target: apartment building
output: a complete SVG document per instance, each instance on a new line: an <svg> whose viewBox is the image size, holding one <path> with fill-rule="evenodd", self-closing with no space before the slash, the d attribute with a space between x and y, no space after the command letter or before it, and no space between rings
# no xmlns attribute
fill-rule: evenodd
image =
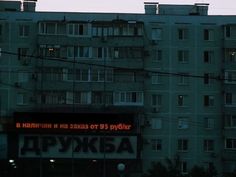
<svg viewBox="0 0 236 177"><path fill-rule="evenodd" d="M186 175L194 165L206 167L215 166L219 176L232 172L236 169L236 113L235 109L236 101L236 16L217 16L207 15L208 4L180 5L173 5L150 3L145 3L145 14L113 13L97 13L39 12L35 11L36 2L0 1L0 85L1 141L1 168L5 176L17 175L28 176L88 176L117 176L116 164L125 163L125 175L141 175L149 169L152 162L158 161L165 162L166 158L173 159L178 156L181 162L181 172ZM14 160L17 165L9 165L8 159ZM22 169L30 166L31 170L24 173Z"/></svg>

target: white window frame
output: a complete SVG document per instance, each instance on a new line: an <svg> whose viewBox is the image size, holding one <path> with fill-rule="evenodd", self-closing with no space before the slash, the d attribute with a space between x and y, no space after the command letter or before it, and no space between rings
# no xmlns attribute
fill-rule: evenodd
<svg viewBox="0 0 236 177"><path fill-rule="evenodd" d="M236 138L234 137L230 138L225 138L225 149L230 150L236 150ZM231 145L231 147L227 147L227 144L230 143ZM231 142L227 142L228 141L229 141Z"/></svg>
<svg viewBox="0 0 236 177"><path fill-rule="evenodd" d="M178 28L178 40L186 40L188 36L188 29L186 28Z"/></svg>
<svg viewBox="0 0 236 177"><path fill-rule="evenodd" d="M67 35L71 37L85 37L89 36L89 24L87 23L71 23L67 24ZM81 27L83 28L82 30L82 34L80 34Z"/></svg>
<svg viewBox="0 0 236 177"><path fill-rule="evenodd" d="M224 128L228 128L227 129L231 128L236 129L236 115L224 115Z"/></svg>
<svg viewBox="0 0 236 177"><path fill-rule="evenodd" d="M151 147L152 151L156 152L160 152L162 149L162 139L157 138L153 138L152 140L151 138Z"/></svg>
<svg viewBox="0 0 236 177"><path fill-rule="evenodd" d="M187 152L189 148L189 140L185 138L180 138L182 139L178 139L177 142L178 148L176 149L180 152Z"/></svg>
<svg viewBox="0 0 236 177"><path fill-rule="evenodd" d="M189 83L189 73L178 73L178 85L188 85Z"/></svg>
<svg viewBox="0 0 236 177"><path fill-rule="evenodd" d="M208 130L211 130L215 128L215 119L207 117L205 117L204 120L204 128Z"/></svg>
<svg viewBox="0 0 236 177"><path fill-rule="evenodd" d="M226 70L224 76L225 76L224 79L224 83L229 84L236 84L236 71L234 70Z"/></svg>
<svg viewBox="0 0 236 177"><path fill-rule="evenodd" d="M27 95L29 94L23 93L17 93L17 95L15 96L17 96L16 100L17 100L16 104L20 106L21 105L27 105L28 104Z"/></svg>
<svg viewBox="0 0 236 177"><path fill-rule="evenodd" d="M117 105L130 105L143 106L144 102L143 104L143 92L139 91L121 91L119 92L115 92L115 97L114 95L115 100L114 104ZM136 96L136 100L134 103L132 100L133 99L132 96L134 93ZM131 99L131 102L130 100Z"/></svg>
<svg viewBox="0 0 236 177"><path fill-rule="evenodd" d="M189 63L189 51L187 50L178 50L177 54L178 60L178 62L184 64L185 63Z"/></svg>
<svg viewBox="0 0 236 177"><path fill-rule="evenodd" d="M215 143L213 139L204 139L203 142L203 148L204 152L213 152L214 150L214 148L215 144L214 146Z"/></svg>

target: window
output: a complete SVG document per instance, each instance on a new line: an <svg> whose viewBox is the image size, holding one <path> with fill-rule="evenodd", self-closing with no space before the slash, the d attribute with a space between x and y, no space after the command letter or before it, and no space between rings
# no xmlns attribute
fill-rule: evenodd
<svg viewBox="0 0 236 177"><path fill-rule="evenodd" d="M28 48L18 48L18 60L21 60L26 58L29 50Z"/></svg>
<svg viewBox="0 0 236 177"><path fill-rule="evenodd" d="M40 22L39 25L39 34L45 34L52 35L57 34L57 24L53 22Z"/></svg>
<svg viewBox="0 0 236 177"><path fill-rule="evenodd" d="M152 124L151 122L152 129L161 129L162 127L162 119L158 118L152 118Z"/></svg>
<svg viewBox="0 0 236 177"><path fill-rule="evenodd" d="M206 152L210 152L214 151L214 140L209 139L205 139L203 142L203 150Z"/></svg>
<svg viewBox="0 0 236 177"><path fill-rule="evenodd" d="M55 45L51 46L40 46L39 51L40 56L45 57L55 58L59 58L60 56L60 46L58 45Z"/></svg>
<svg viewBox="0 0 236 177"><path fill-rule="evenodd" d="M113 70L109 69L106 69L104 74L104 69L92 69L90 73L91 76L90 77L92 82L104 82L104 81L108 82L112 82L113 80Z"/></svg>
<svg viewBox="0 0 236 177"><path fill-rule="evenodd" d="M204 106L208 107L209 106L214 106L214 96L210 95L204 95Z"/></svg>
<svg viewBox="0 0 236 177"><path fill-rule="evenodd" d="M143 92L135 92L129 91L127 92L116 92L115 95L115 103L113 104L122 105L143 105Z"/></svg>
<svg viewBox="0 0 236 177"><path fill-rule="evenodd" d="M236 115L225 115L224 118L224 127L227 128L236 128Z"/></svg>
<svg viewBox="0 0 236 177"><path fill-rule="evenodd" d="M211 83L212 84L214 80L214 74L212 73L204 73L204 84L207 85Z"/></svg>
<svg viewBox="0 0 236 177"><path fill-rule="evenodd" d="M178 29L178 39L181 40L187 39L187 29Z"/></svg>
<svg viewBox="0 0 236 177"><path fill-rule="evenodd" d="M203 53L204 57L203 55L204 59L204 63L212 63L213 61L214 55L213 51L204 51L204 55Z"/></svg>
<svg viewBox="0 0 236 177"><path fill-rule="evenodd" d="M181 161L180 164L180 169L182 174L187 174L188 173L187 168L187 162L185 161Z"/></svg>
<svg viewBox="0 0 236 177"><path fill-rule="evenodd" d="M42 104L46 104L50 105L50 104L54 105L52 104L56 105L65 104L66 102L66 92L62 91L57 91L53 90L55 91L46 91L42 93L41 98L41 102Z"/></svg>
<svg viewBox="0 0 236 177"><path fill-rule="evenodd" d="M93 47L92 50L92 57L96 59L98 59L111 58L111 48L101 47Z"/></svg>
<svg viewBox="0 0 236 177"><path fill-rule="evenodd" d="M154 56L153 60L154 62L158 62L162 60L163 56L163 54L162 50L155 50L153 51L155 56Z"/></svg>
<svg viewBox="0 0 236 177"><path fill-rule="evenodd" d="M225 83L232 83L230 84L236 83L236 71L225 71Z"/></svg>
<svg viewBox="0 0 236 177"><path fill-rule="evenodd" d="M188 63L189 59L189 52L185 50L179 50L178 53L178 62L181 63Z"/></svg>
<svg viewBox="0 0 236 177"><path fill-rule="evenodd" d="M18 105L26 105L27 103L27 94L25 93L19 93L17 94L16 103Z"/></svg>
<svg viewBox="0 0 236 177"><path fill-rule="evenodd" d="M188 129L189 125L189 121L188 118L179 117L178 120L178 129Z"/></svg>
<svg viewBox="0 0 236 177"><path fill-rule="evenodd" d="M152 107L160 107L162 103L162 95L156 94L152 94L151 97L151 103Z"/></svg>
<svg viewBox="0 0 236 177"><path fill-rule="evenodd" d="M230 38L231 36L231 28L228 24L226 27L225 25L225 31L224 29L225 33L225 37L227 38Z"/></svg>
<svg viewBox="0 0 236 177"><path fill-rule="evenodd" d="M113 93L111 92L105 92L105 93L101 91L94 91L96 92L92 92L92 104L99 105L105 104L108 105L106 104L111 105L113 102Z"/></svg>
<svg viewBox="0 0 236 177"><path fill-rule="evenodd" d="M151 145L152 151L156 151L155 152L163 150L162 149L162 140L160 139L151 139Z"/></svg>
<svg viewBox="0 0 236 177"><path fill-rule="evenodd" d="M226 138L225 141L225 148L227 149L236 150L236 138Z"/></svg>
<svg viewBox="0 0 236 177"><path fill-rule="evenodd" d="M29 25L19 25L19 36L22 37L28 37L29 35L30 29Z"/></svg>
<svg viewBox="0 0 236 177"><path fill-rule="evenodd" d="M158 28L153 28L152 30L152 34L151 39L154 40L161 40L162 38L162 29Z"/></svg>
<svg viewBox="0 0 236 177"><path fill-rule="evenodd" d="M234 106L236 103L236 94L231 93L227 92L226 94L225 92L225 105L232 106Z"/></svg>
<svg viewBox="0 0 236 177"><path fill-rule="evenodd" d="M79 91L81 92L75 91L77 92L66 92L66 104L90 104L91 102L91 92L83 91Z"/></svg>
<svg viewBox="0 0 236 177"><path fill-rule="evenodd" d="M75 23L70 23L72 24L68 24L68 29L67 34L71 36L84 36L88 35L88 24L84 23L77 23L79 24Z"/></svg>
<svg viewBox="0 0 236 177"><path fill-rule="evenodd" d="M214 31L211 29L204 29L204 40L208 41L213 40L214 36Z"/></svg>
<svg viewBox="0 0 236 177"><path fill-rule="evenodd" d="M151 78L152 84L160 84L161 82L161 74L157 73L153 73L155 74L152 74Z"/></svg>
<svg viewBox="0 0 236 177"><path fill-rule="evenodd" d="M178 151L187 151L188 149L188 140L186 139L178 139Z"/></svg>
<svg viewBox="0 0 236 177"><path fill-rule="evenodd" d="M204 128L207 129L213 129L215 126L215 120L212 118L205 117L204 120Z"/></svg>
<svg viewBox="0 0 236 177"><path fill-rule="evenodd" d="M72 59L73 58L90 58L90 47L86 46L69 46L71 47L67 47L67 57Z"/></svg>
<svg viewBox="0 0 236 177"><path fill-rule="evenodd" d="M187 97L186 95L178 95L177 98L177 105L180 106L186 106L186 102L185 104Z"/></svg>
<svg viewBox="0 0 236 177"><path fill-rule="evenodd" d="M48 81L62 81L63 79L63 72L66 71L62 68L52 67L47 67L43 68L43 80Z"/></svg>
<svg viewBox="0 0 236 177"><path fill-rule="evenodd" d="M181 85L188 85L189 83L189 74L187 73L179 73L178 76L178 84Z"/></svg>

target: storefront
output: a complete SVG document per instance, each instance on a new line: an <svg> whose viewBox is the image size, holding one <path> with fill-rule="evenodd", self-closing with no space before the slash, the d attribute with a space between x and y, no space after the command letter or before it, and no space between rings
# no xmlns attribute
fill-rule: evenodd
<svg viewBox="0 0 236 177"><path fill-rule="evenodd" d="M120 175L117 169L118 164L125 164L125 168L124 172L127 176L141 170L140 149L140 139L138 134L134 115L130 114L112 114L90 113L79 113L75 114L69 113L15 113L15 120L13 125L8 128L7 138L8 140L8 157L5 161L5 173L2 177L9 177L13 176L24 177L92 177L96 176L101 177L116 177Z"/></svg>

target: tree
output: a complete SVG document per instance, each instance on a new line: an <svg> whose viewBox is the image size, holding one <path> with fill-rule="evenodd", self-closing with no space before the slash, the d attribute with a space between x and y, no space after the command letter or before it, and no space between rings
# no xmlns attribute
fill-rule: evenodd
<svg viewBox="0 0 236 177"><path fill-rule="evenodd" d="M160 163L162 162L153 162L152 165L152 167L148 170L146 174L143 175L143 177L169 177L168 171L166 167L162 164Z"/></svg>

